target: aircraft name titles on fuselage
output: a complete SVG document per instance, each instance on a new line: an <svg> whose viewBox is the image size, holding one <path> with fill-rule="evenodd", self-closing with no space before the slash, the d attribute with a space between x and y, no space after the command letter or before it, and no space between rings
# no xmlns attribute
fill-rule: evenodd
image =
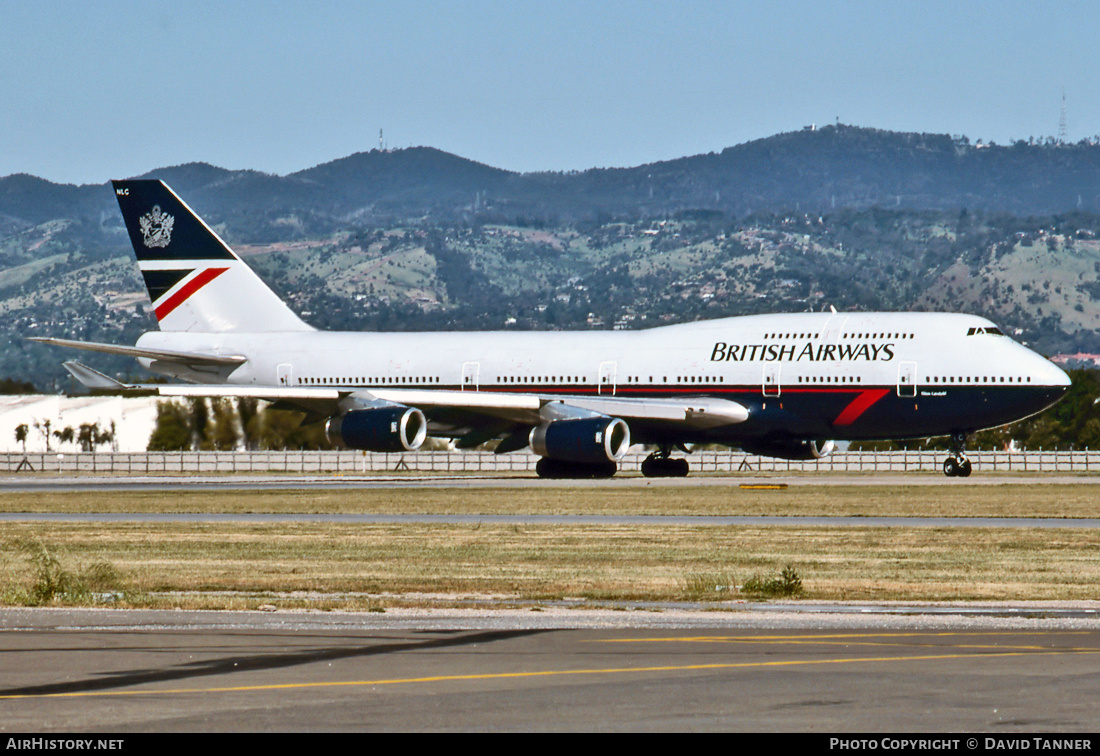
<svg viewBox="0 0 1100 756"><path fill-rule="evenodd" d="M762 344L736 344L730 345L725 342L716 342L711 354L710 361L714 362L781 361L793 362L806 361L891 361L894 357L894 343L874 344L870 343L856 344L823 344L805 343L799 350L798 345Z"/></svg>

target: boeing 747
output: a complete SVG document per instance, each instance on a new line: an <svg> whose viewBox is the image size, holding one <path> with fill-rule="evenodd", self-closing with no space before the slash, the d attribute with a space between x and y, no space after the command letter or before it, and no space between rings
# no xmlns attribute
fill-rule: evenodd
<svg viewBox="0 0 1100 756"><path fill-rule="evenodd" d="M1013 340L987 319L968 314L853 312L778 314L727 318L633 331L372 333L319 331L302 321L169 186L158 180L125 180L112 183L159 326L128 346L45 338L33 340L67 347L133 356L149 371L187 383L126 385L74 361L64 366L93 390L138 391L169 397L252 397L307 414L304 422L327 422L327 436L338 446L377 452L414 451L430 436L453 438L458 448L471 448L496 438L498 454L530 447L540 458L536 471L543 477L610 477L632 443L655 447L641 467L646 476L686 476L688 462L671 454L692 444L726 444L757 454L797 460L821 459L833 450L835 440L881 440L950 435L953 447L942 468L949 477L971 474L964 443L973 432L1010 423L1047 409L1067 391L1071 381L1060 368Z"/></svg>

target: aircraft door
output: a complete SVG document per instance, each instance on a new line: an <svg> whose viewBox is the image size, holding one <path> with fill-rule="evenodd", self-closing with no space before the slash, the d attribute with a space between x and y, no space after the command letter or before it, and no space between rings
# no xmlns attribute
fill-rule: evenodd
<svg viewBox="0 0 1100 756"><path fill-rule="evenodd" d="M833 314L827 321L822 333L822 343L829 344L836 344L839 342L842 329L846 322L848 316L837 315Z"/></svg>
<svg viewBox="0 0 1100 756"><path fill-rule="evenodd" d="M281 387L288 387L292 385L293 379L293 368L291 363L283 363L278 365L277 366L277 385Z"/></svg>
<svg viewBox="0 0 1100 756"><path fill-rule="evenodd" d="M897 395L900 397L916 397L917 363L913 362L900 362L898 372Z"/></svg>
<svg viewBox="0 0 1100 756"><path fill-rule="evenodd" d="M762 384L762 392L764 396L779 396L781 392L780 381L780 365L777 361L772 363L768 363L764 366Z"/></svg>
<svg viewBox="0 0 1100 756"><path fill-rule="evenodd" d="M460 389L463 390L479 391L479 371L480 367L478 362L464 362L462 369L462 380Z"/></svg>
<svg viewBox="0 0 1100 756"><path fill-rule="evenodd" d="M606 394L615 395L617 387L617 362L613 361L609 361L600 363L597 390L597 394Z"/></svg>

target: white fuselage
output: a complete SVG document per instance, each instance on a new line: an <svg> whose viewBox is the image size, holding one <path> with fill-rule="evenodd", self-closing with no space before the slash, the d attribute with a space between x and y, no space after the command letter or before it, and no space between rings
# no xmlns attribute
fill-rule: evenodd
<svg viewBox="0 0 1100 756"><path fill-rule="evenodd" d="M748 316L630 331L350 333L346 332L228 333L151 332L140 338L139 346L248 357L243 365L215 380L209 372L184 372L176 365L166 372L192 381L292 388L332 387L368 392L372 389L433 389L530 394L557 397L582 396L657 398L704 396L733 400L749 409L751 421L725 431L696 435L696 440L731 440L747 434L781 433L834 438L891 438L970 431L1002 424L1033 414L1053 402L1069 384L1068 376L1054 364L999 332L990 321L971 315L928 313L812 313ZM777 419L766 411L769 405L786 413Z"/></svg>
<svg viewBox="0 0 1100 756"><path fill-rule="evenodd" d="M352 387L429 385L478 390L525 390L524 386L602 387L614 393L635 386L682 388L720 386L764 389L770 382L782 390L802 385L826 383L891 386L908 370L921 390L937 385L1016 384L1043 386L1068 386L1068 377L1057 366L1007 337L969 331L996 326L977 316L933 313L813 313L748 316L630 331L542 332L431 332L385 333L355 332L225 333L149 332L138 341L139 346L246 356L249 360L225 379L226 383L257 386L306 385ZM190 376L197 381L209 381L209 374Z"/></svg>

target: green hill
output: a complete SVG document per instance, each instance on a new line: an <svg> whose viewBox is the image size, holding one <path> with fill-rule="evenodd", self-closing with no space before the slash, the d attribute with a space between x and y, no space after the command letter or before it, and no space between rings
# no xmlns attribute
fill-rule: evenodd
<svg viewBox="0 0 1100 756"><path fill-rule="evenodd" d="M457 328L628 328L745 313L815 309L948 309L986 314L1045 353L1100 350L1100 145L972 145L964 138L832 126L769 137L714 153L630 168L518 175L429 148L363 152L283 177L195 163L150 171L146 176L165 179L309 321L324 328L403 330ZM21 174L0 179L0 376L45 383L63 379L59 353L22 341L22 335L49 335L126 342L154 325L110 185L62 186ZM135 370L133 361L92 356L93 366L115 374Z"/></svg>

